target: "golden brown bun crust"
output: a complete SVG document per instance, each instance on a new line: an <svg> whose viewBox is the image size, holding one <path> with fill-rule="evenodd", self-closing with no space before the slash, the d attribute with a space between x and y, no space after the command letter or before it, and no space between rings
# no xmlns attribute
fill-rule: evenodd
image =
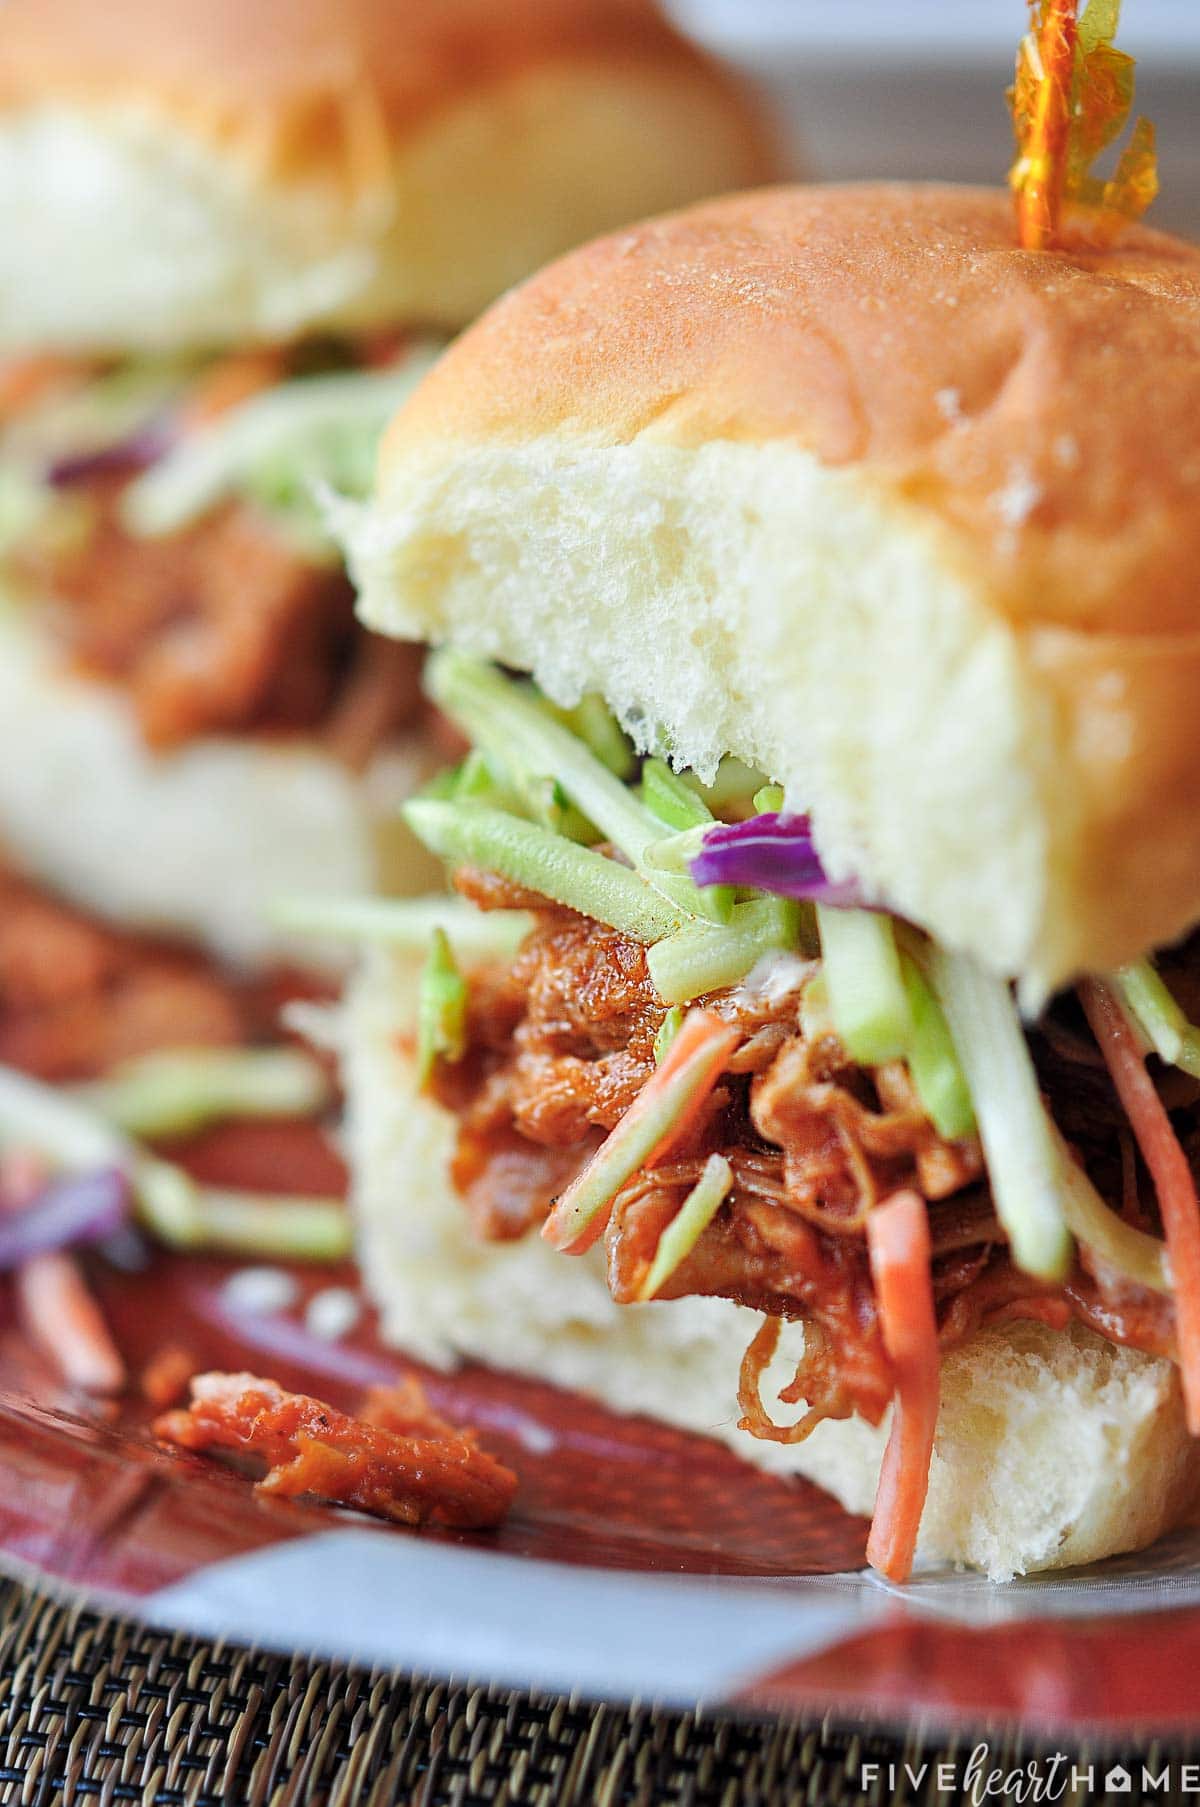
<svg viewBox="0 0 1200 1807"><path fill-rule="evenodd" d="M558 62L673 71L710 80L738 104L730 80L673 29L652 0L386 0L119 0L115 6L92 5L89 0L7 0L0 13L0 106L149 100L184 120L204 120L215 136L254 134L263 166L286 178L328 165L331 149L361 128L360 152L369 158L381 148L368 142L380 129L394 147L429 119L472 93ZM748 181L768 172L769 148L747 108Z"/></svg>
<svg viewBox="0 0 1200 1807"><path fill-rule="evenodd" d="M388 444L411 455L423 440L528 439L565 432L621 444L641 437L693 447L712 440L791 440L833 466L855 466L949 519L964 535L964 552L1014 621L1120 635L1190 635L1200 628L1200 249L1149 229L1131 229L1114 251L1038 254L1016 248L1010 199L999 192L932 186L783 188L727 198L611 236L563 259L504 300L459 342L397 420Z"/></svg>
<svg viewBox="0 0 1200 1807"><path fill-rule="evenodd" d="M386 632L459 639L484 654L529 667L557 700L602 687L632 729L656 722L680 759L708 768L731 750L788 786L835 874L854 873L939 937L1020 978L1028 1005L1082 971L1112 968L1200 923L1200 249L1140 228L1111 250L1034 254L1016 248L1010 199L995 191L898 186L763 190L699 206L592 243L506 297L450 350L388 430L373 513L354 543L364 619ZM577 588L569 617L548 603L567 575Z"/></svg>

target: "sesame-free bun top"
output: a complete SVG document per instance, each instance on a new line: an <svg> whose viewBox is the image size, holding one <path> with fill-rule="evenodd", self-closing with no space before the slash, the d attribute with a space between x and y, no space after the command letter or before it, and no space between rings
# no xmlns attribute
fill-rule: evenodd
<svg viewBox="0 0 1200 1807"><path fill-rule="evenodd" d="M899 186L777 189L726 199L613 236L564 259L500 303L437 366L387 434L374 506L348 530L367 621L387 632L454 641L531 670L559 701L601 689L635 733L705 773L732 751L786 785L790 807L812 810L817 841L834 875L852 874L943 939L1022 979L1029 1001L1079 971L1110 967L1200 920L1200 273L1200 250L1144 228L1129 230L1114 250L1031 253L1017 249L1009 197L981 190Z"/></svg>
<svg viewBox="0 0 1200 1807"><path fill-rule="evenodd" d="M569 246L644 212L763 178L770 154L756 111L733 79L686 44L650 0L167 0L6 0L0 8L0 345L120 350L285 336L310 328L464 323L506 286Z"/></svg>

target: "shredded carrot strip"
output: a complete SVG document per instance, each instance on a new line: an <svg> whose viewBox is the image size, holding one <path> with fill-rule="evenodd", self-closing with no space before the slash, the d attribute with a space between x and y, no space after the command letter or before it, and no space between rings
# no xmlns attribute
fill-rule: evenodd
<svg viewBox="0 0 1200 1807"><path fill-rule="evenodd" d="M13 1277L18 1308L30 1337L52 1358L69 1384L84 1391L103 1394L119 1392L125 1384L126 1368L77 1262L66 1252L48 1252L26 1260ZM38 1153L12 1149L0 1159L0 1212L18 1212L31 1204L48 1181L49 1171Z"/></svg>
<svg viewBox="0 0 1200 1807"><path fill-rule="evenodd" d="M15 1284L20 1309L30 1335L53 1357L69 1384L89 1393L104 1394L119 1392L125 1384L125 1366L77 1262L68 1253L43 1253L25 1262L17 1272Z"/></svg>
<svg viewBox="0 0 1200 1807"><path fill-rule="evenodd" d="M1192 1435L1200 1435L1200 1204L1191 1170L1167 1112L1147 1070L1137 1035L1116 996L1107 984L1092 978L1079 987L1080 998L1155 1186L1167 1244L1174 1295L1181 1376L1188 1428Z"/></svg>
<svg viewBox="0 0 1200 1807"><path fill-rule="evenodd" d="M916 1192L903 1190L872 1211L867 1220L867 1240L881 1333L896 1378L892 1424L881 1470L867 1552L868 1562L891 1580L903 1583L911 1571L927 1491L939 1403L940 1358L930 1270L931 1248L926 1202Z"/></svg>
<svg viewBox="0 0 1200 1807"><path fill-rule="evenodd" d="M542 1237L561 1252L578 1255L594 1244L603 1233L611 1213L611 1205L594 1213L581 1227L578 1223L578 1198L597 1165L604 1165L661 1098L684 1068L698 1066L695 1084L685 1104L658 1141L638 1163L638 1170L652 1168L686 1134L707 1102L741 1033L710 1011L694 1008L688 1015L664 1059L604 1143L556 1201L542 1228Z"/></svg>
<svg viewBox="0 0 1200 1807"><path fill-rule="evenodd" d="M662 1075L675 1071L703 1048L707 1052L708 1065L703 1079L691 1096L686 1106L645 1159L643 1166L650 1169L661 1162L665 1155L682 1140L700 1114L723 1072L728 1057L741 1038L738 1030L709 1011L692 1010L662 1064L644 1088L637 1103L651 1090ZM695 1028L677 1061L673 1064L676 1051L694 1023Z"/></svg>
<svg viewBox="0 0 1200 1807"><path fill-rule="evenodd" d="M541 1234L545 1240L562 1253L574 1256L582 1255L600 1241L607 1229L612 1215L613 1204L612 1200L594 1215L580 1232L567 1242L561 1242L555 1239L561 1232L556 1229L552 1231L558 1207L568 1195L564 1193L556 1203L554 1210L544 1223Z"/></svg>

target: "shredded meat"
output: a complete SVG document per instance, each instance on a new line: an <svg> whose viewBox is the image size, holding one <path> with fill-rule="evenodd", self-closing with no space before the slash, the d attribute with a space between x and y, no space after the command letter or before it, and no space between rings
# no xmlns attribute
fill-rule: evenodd
<svg viewBox="0 0 1200 1807"><path fill-rule="evenodd" d="M144 541L128 536L118 516L121 483L103 475L87 485L91 527L78 541L54 549L41 568L25 568L56 601L66 649L86 669L127 686L146 742L156 748L172 747L206 732L255 728L314 728L326 717L353 632L352 597L345 576L307 564L248 507L231 503L174 535Z"/></svg>
<svg viewBox="0 0 1200 1807"><path fill-rule="evenodd" d="M824 1235L785 1205L742 1194L737 1188L658 1296L721 1295L775 1318L800 1318L817 1328L837 1360L839 1389L852 1408L873 1423L878 1422L892 1393L891 1375L879 1333L864 1246L860 1237ZM663 1226L678 1209L684 1194L677 1189L668 1200L660 1189L644 1194L639 1205L631 1205L627 1192L619 1196L608 1233L609 1279L614 1296L623 1303L636 1297ZM657 1222L650 1213L658 1205Z"/></svg>
<svg viewBox="0 0 1200 1807"><path fill-rule="evenodd" d="M517 1240L544 1217L555 1197L560 1193L581 1165L579 1151L547 1149L528 1142L503 1121L503 1112L494 1126L480 1116L463 1125L451 1166L451 1177L481 1241Z"/></svg>
<svg viewBox="0 0 1200 1807"><path fill-rule="evenodd" d="M509 1095L515 1127L531 1141L558 1147L578 1145L593 1127L610 1128L620 1119L653 1070L653 1038L664 1014L646 969L645 948L620 935L573 918L547 928L518 955L513 974L525 1000L525 1015L514 1032Z"/></svg>
<svg viewBox="0 0 1200 1807"><path fill-rule="evenodd" d="M120 933L52 898L0 864L0 1060L54 1082L98 1075L121 1061L167 1046L221 1046L267 1038L274 1033L278 1002L292 987L283 976L255 983L218 972L197 953L152 938Z"/></svg>
<svg viewBox="0 0 1200 1807"><path fill-rule="evenodd" d="M784 1426L772 1419L762 1403L762 1378L778 1348L782 1320L767 1315L746 1351L739 1376L738 1400L743 1414L738 1427L763 1440L789 1444L801 1442L825 1419L843 1419L851 1415L856 1405L845 1385L841 1364L837 1361L823 1333L815 1325L806 1330L805 1353L792 1381L778 1393L781 1402L791 1405L802 1402L808 1408L798 1419Z"/></svg>
<svg viewBox="0 0 1200 1807"><path fill-rule="evenodd" d="M468 1011L468 1058L455 1065L441 1064L436 1077L437 1096L461 1119L452 1175L480 1235L491 1240L518 1237L538 1221L599 1140L621 1117L653 1069L653 1039L665 1013L648 977L643 946L566 912L548 912L509 968L487 970L473 979ZM505 898L492 907L513 907L510 892L482 886L476 874L461 874L458 883L471 894Z"/></svg>
<svg viewBox="0 0 1200 1807"><path fill-rule="evenodd" d="M362 768L381 744L420 711L418 650L379 642L356 628L351 585L341 570L310 561L279 532L265 513L237 501L213 509L188 528L160 538L135 538L126 531L120 513L123 490L133 472L108 462L72 484L80 512L71 533L36 536L10 556L12 573L38 595L51 597L65 655L83 669L127 689L145 742L155 749L173 748L206 733L286 730L326 735L330 750L356 768ZM203 370L175 413L173 429L187 433L289 373L284 353L268 348L227 358ZM71 380L59 363L29 361L0 368L0 420L38 406L49 389Z"/></svg>
<svg viewBox="0 0 1200 1807"><path fill-rule="evenodd" d="M921 1110L904 1071L885 1067L875 1076L876 1089L898 1109L864 1102L857 1093L863 1082L849 1070L838 1046L826 1040L813 1047L797 1033L789 1037L769 1069L755 1081L751 1095L751 1118L764 1140L783 1148L787 1202L820 1226L839 1231L863 1229L867 1214L882 1198L903 1184L913 1171L927 1196L942 1196L958 1190L982 1172L982 1158L976 1142L951 1144L938 1137Z"/></svg>
<svg viewBox="0 0 1200 1807"><path fill-rule="evenodd" d="M508 1512L517 1485L514 1473L478 1446L473 1431L459 1431L431 1410L415 1380L391 1394L374 1394L363 1417L353 1418L312 1397L286 1392L278 1383L248 1373L209 1373L194 1377L190 1407L161 1415L153 1425L158 1439L192 1451L223 1450L252 1459L267 1468L257 1490L276 1497L303 1497L351 1507L394 1522L415 1526L435 1520L460 1529L496 1526Z"/></svg>
<svg viewBox="0 0 1200 1807"><path fill-rule="evenodd" d="M893 1377L880 1335L865 1239L866 1216L887 1195L912 1186L930 1203L934 1295L943 1343L955 1344L989 1322L1023 1316L1061 1325L1076 1317L1111 1340L1164 1354L1174 1347L1171 1304L1080 1258L1064 1285L1044 1286L1014 1270L989 1198L979 1141L942 1139L921 1109L907 1069L901 1062L867 1073L851 1064L835 1036L805 1037L795 986L785 996L735 989L701 1000L745 1034L706 1110L660 1164L636 1174L617 1195L606 1233L609 1284L619 1302L637 1298L662 1235L714 1151L730 1161L735 1183L713 1220L667 1281L660 1295L719 1294L778 1319L803 1318L807 1332L806 1362L781 1398L810 1408L800 1426L771 1430L758 1390L770 1336L757 1343L743 1379L745 1421L761 1435L802 1436L818 1417L857 1414L877 1423L892 1393ZM618 1121L653 1071L653 1041L664 1015L639 944L478 871L462 871L458 888L485 908L535 908L538 923L509 968L492 968L471 981L466 1058L438 1068L435 1087L460 1120L454 1175L480 1235L511 1238L536 1225L606 1131ZM1145 1216L1132 1155L1106 1073L1088 1058L1086 1040L1066 1011L1034 1039L1039 1072L1052 1104L1083 1084L1088 1104L1070 1117L1081 1160L1106 1195Z"/></svg>

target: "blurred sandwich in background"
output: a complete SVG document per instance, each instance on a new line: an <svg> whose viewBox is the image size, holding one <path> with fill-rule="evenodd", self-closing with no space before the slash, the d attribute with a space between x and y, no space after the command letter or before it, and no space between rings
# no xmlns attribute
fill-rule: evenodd
<svg viewBox="0 0 1200 1807"><path fill-rule="evenodd" d="M0 21L0 838L22 875L118 927L181 935L246 966L285 952L264 920L263 901L294 889L333 895L420 884L430 870L394 808L445 751L432 745L414 650L366 639L354 625L350 586L320 520L320 486L355 495L369 486L377 434L443 340L506 286L564 248L627 219L766 176L771 154L755 108L736 81L688 44L649 0L350 0L129 0L101 9L78 0L8 0Z"/></svg>

